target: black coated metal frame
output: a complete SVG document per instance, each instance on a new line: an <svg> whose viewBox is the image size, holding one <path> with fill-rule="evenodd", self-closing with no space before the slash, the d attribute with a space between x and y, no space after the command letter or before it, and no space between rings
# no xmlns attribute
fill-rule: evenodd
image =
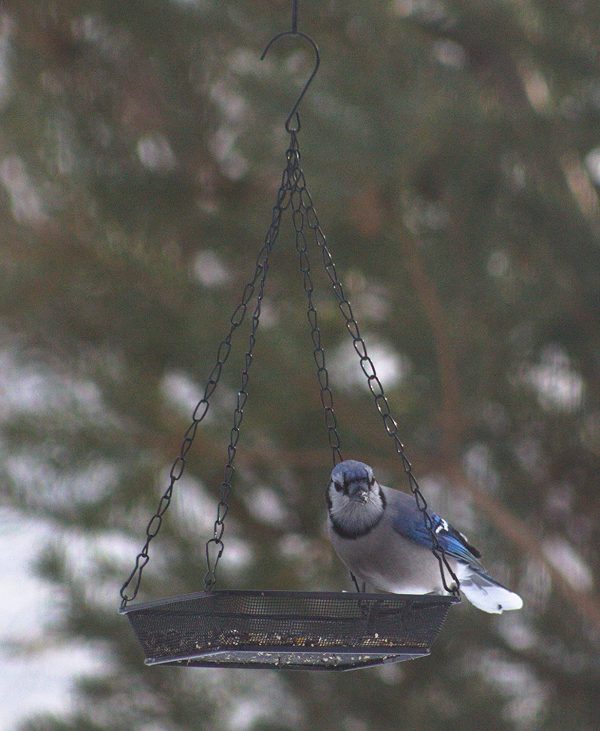
<svg viewBox="0 0 600 731"><path fill-rule="evenodd" d="M263 51L262 59L277 40L288 35L309 42L315 54L315 65L284 125L290 136L285 165L265 240L257 258L254 274L245 286L240 303L231 316L229 330L220 346L202 398L197 405L170 473L168 486L146 528L146 540L121 591L121 613L128 618L145 653L147 665L343 671L409 660L428 655L452 604L460 601L458 580L437 537L428 508L398 434L398 426L339 277L302 170L297 132L301 129L298 107L319 67L319 50L313 39L297 30L297 0L292 1L292 30L275 36ZM316 308L308 245L310 238L318 251L383 424L406 473L410 489L431 538L432 551L439 565L444 595L413 595L354 593L266 591L215 591L216 570L224 549L223 538L236 454L248 393L249 373L253 357L271 255L285 210L290 210L305 292L315 363L333 464L342 461L341 444ZM205 544L207 568L202 592L130 605L137 596L143 571L149 560L149 546L159 531L171 500L176 482L181 479L199 425L204 419L232 347L232 337L243 321L252 307L250 332L233 419L224 474L212 537Z"/></svg>
<svg viewBox="0 0 600 731"><path fill-rule="evenodd" d="M127 616L145 653L147 665L271 669L344 671L409 660L429 655L432 643L439 633L451 605L460 600L452 596L317 592L260 591L212 591L167 598L122 608L121 613Z"/></svg>

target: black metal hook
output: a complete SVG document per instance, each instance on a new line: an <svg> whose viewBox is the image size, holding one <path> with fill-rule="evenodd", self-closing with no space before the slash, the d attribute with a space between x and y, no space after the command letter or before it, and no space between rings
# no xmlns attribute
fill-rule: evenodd
<svg viewBox="0 0 600 731"><path fill-rule="evenodd" d="M289 36L299 37L305 39L312 47L315 53L315 66L310 76L304 85L291 111L286 120L285 127L289 133L299 131L300 127L300 118L298 112L299 106L304 96L315 76L320 66L320 55L318 47L314 40L308 35L294 29L295 30L283 32L273 37L266 46L260 58L263 61L271 46L282 37ZM291 121L296 114L296 127L291 127Z"/></svg>

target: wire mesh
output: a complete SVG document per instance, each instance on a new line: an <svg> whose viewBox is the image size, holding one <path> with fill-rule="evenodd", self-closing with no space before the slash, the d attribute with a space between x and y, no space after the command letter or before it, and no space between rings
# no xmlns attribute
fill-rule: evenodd
<svg viewBox="0 0 600 731"><path fill-rule="evenodd" d="M427 655L445 620L450 606L458 600L452 596L417 596L386 594L262 591L216 591L169 598L122 608L122 613L126 614L144 650L147 665L178 665L202 667L220 666L254 668L345 670L410 659Z"/></svg>

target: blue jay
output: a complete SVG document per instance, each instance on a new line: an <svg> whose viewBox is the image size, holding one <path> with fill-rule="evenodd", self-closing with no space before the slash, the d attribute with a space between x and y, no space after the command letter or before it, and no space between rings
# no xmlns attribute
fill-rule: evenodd
<svg viewBox="0 0 600 731"><path fill-rule="evenodd" d="M355 460L345 460L334 467L326 495L328 511L328 532L334 548L340 558L350 571L356 584L364 590L367 584L374 589L396 593L419 594L433 593L444 594L438 563L431 551L432 539L412 495L380 485L375 479L372 468L366 464ZM460 582L460 589L474 606L488 613L501 613L505 610L521 609L523 603L521 597L501 585L488 575L479 560L481 553L469 543L468 539L435 513L429 512L438 541L444 550L449 563Z"/></svg>

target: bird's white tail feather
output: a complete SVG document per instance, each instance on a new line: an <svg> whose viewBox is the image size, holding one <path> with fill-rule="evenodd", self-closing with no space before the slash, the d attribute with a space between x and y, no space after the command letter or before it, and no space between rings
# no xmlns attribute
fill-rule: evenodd
<svg viewBox="0 0 600 731"><path fill-rule="evenodd" d="M485 574L482 574L473 572L469 577L461 581L460 588L470 602L476 607L483 611L490 613L501 613L507 610L516 610L522 608L523 602L521 597L495 581Z"/></svg>

